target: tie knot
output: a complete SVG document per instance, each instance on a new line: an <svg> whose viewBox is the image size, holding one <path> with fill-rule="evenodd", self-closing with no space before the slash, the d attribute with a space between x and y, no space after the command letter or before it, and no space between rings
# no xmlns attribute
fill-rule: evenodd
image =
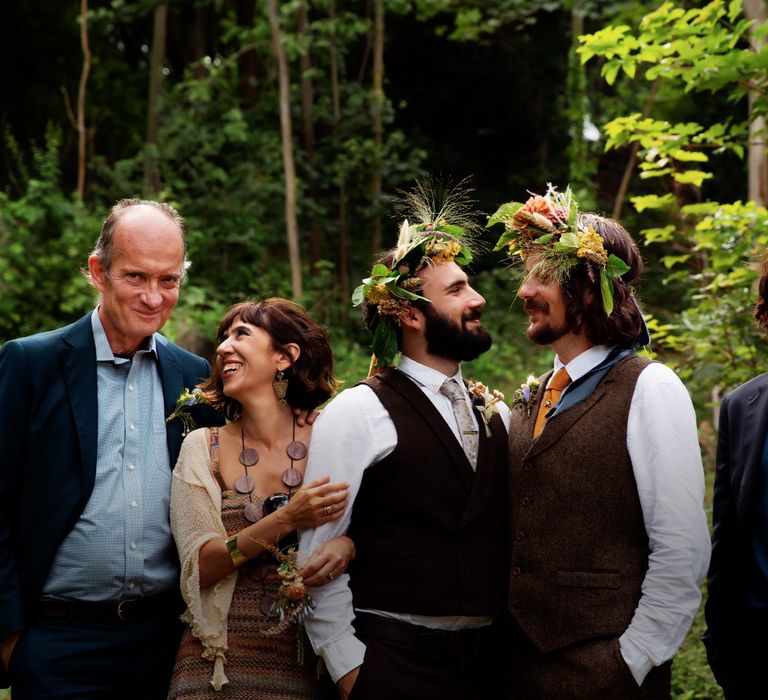
<svg viewBox="0 0 768 700"><path fill-rule="evenodd" d="M553 375L547 387L548 390L561 391L569 384L571 380L565 367L561 367Z"/></svg>
<svg viewBox="0 0 768 700"><path fill-rule="evenodd" d="M440 392L449 398L453 402L464 399L464 395L456 380L452 378L445 381L440 388Z"/></svg>

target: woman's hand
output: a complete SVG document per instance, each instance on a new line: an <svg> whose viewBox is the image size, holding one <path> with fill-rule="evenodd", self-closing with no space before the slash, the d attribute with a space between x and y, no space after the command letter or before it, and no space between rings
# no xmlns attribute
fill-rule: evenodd
<svg viewBox="0 0 768 700"><path fill-rule="evenodd" d="M331 478L327 476L308 483L297 491L286 506L278 510L276 514L285 518L290 525L290 529L305 529L317 526L338 519L343 514L347 501L349 483L329 483Z"/></svg>
<svg viewBox="0 0 768 700"><path fill-rule="evenodd" d="M304 580L304 584L308 586L320 586L337 577L345 572L349 564L355 556L355 548L353 540L346 536L340 536L326 542L317 548L305 566L301 569L300 574Z"/></svg>

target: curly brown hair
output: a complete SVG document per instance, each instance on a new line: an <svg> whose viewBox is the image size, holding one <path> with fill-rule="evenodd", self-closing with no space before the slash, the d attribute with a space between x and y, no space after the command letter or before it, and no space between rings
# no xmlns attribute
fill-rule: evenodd
<svg viewBox="0 0 768 700"><path fill-rule="evenodd" d="M224 341L226 333L236 319L263 329L270 335L273 348L290 356L287 346L292 343L298 345L300 352L298 359L284 372L289 382L285 400L291 407L309 410L316 408L332 396L340 384L333 378L333 356L328 337L324 329L312 319L303 307L289 300L277 296L259 300L249 300L235 304L226 311L217 331L217 345ZM241 403L223 394L222 374L214 356L211 376L200 385L204 398L231 420L238 418L242 412Z"/></svg>
<svg viewBox="0 0 768 700"><path fill-rule="evenodd" d="M634 298L634 289L630 285L640 274L643 268L642 260L637 246L625 228L618 221L590 213L580 213L579 218L580 227L590 226L602 237L607 254L615 254L629 266L629 270L614 282L614 309L609 317L604 312L598 276L589 264L576 266L562 286L568 322L576 333L583 328L592 343L631 347L638 344L645 327L640 310Z"/></svg>

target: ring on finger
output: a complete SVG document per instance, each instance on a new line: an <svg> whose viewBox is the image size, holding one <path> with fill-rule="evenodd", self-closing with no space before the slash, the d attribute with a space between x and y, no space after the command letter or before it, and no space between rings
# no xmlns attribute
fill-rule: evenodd
<svg viewBox="0 0 768 700"><path fill-rule="evenodd" d="M330 505L325 505L322 509L322 514L325 516L329 516L331 515L333 511Z"/></svg>

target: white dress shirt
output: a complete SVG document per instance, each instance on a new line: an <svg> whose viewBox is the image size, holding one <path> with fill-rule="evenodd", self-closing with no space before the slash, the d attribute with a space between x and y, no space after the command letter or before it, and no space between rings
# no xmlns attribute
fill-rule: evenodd
<svg viewBox="0 0 768 700"><path fill-rule="evenodd" d="M699 586L707 570L710 553L710 541L706 516L703 508L704 478L697 432L696 416L687 390L674 372L660 363L651 363L640 373L631 401L627 426L627 448L630 456L649 544L648 569L641 588L641 597L630 624L619 640L622 655L639 686L651 669L674 656L692 623L701 599ZM571 380L575 381L606 358L611 349L605 346L593 346L565 365ZM564 365L555 357L554 370Z"/></svg>
<svg viewBox="0 0 768 700"><path fill-rule="evenodd" d="M389 414L373 391L366 384L344 390L323 410L314 425L310 444L305 482L330 474L332 482L346 482L350 484L347 509L342 517L319 527L301 533L299 557L302 565L319 545L347 531L354 503L366 468L381 461L393 451L397 444L397 432ZM314 615L306 619L305 625L314 650L323 658L333 682L362 664L366 646L354 636L352 594L348 584L349 577L345 574L321 587L312 589L312 596L316 604ZM450 399L439 391L448 376L404 356L398 369L416 383L447 423L460 445L461 438ZM425 626L448 629L477 626L488 623L489 619L460 617L440 618L393 614L382 611L366 611ZM499 412L505 426L509 425L510 413L505 404L499 403ZM453 378L463 387L460 369Z"/></svg>

